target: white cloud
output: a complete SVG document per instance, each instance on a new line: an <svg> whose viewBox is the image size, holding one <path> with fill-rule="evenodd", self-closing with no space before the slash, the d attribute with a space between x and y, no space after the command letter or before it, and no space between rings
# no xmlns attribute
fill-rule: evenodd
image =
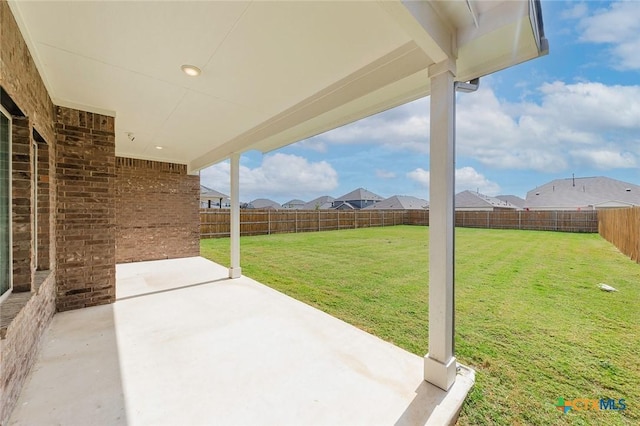
<svg viewBox="0 0 640 426"><path fill-rule="evenodd" d="M308 149L320 153L327 153L327 144L324 142L316 138L312 138L310 139L306 139L296 143L291 146L296 146L302 148Z"/></svg>
<svg viewBox="0 0 640 426"><path fill-rule="evenodd" d="M582 160L587 165L603 170L615 168L633 168L637 166L636 156L634 154L627 152L620 152L605 150L588 151L580 150L571 151L571 155L578 160Z"/></svg>
<svg viewBox="0 0 640 426"><path fill-rule="evenodd" d="M430 172L421 168L417 168L412 171L407 173L407 177L408 177L427 189L430 184Z"/></svg>
<svg viewBox="0 0 640 426"><path fill-rule="evenodd" d="M579 27L582 31L580 40L585 42L610 45L611 53L614 63L614 67L625 70L640 70L640 56L638 52L640 48L640 2L634 1L612 2L608 8L596 10L592 15L580 18Z"/></svg>
<svg viewBox="0 0 640 426"><path fill-rule="evenodd" d="M496 183L491 181L471 167L462 167L464 168L456 169L455 173L456 191L459 192L465 190L477 190L482 193L488 195L497 195L500 191L500 186Z"/></svg>
<svg viewBox="0 0 640 426"><path fill-rule="evenodd" d="M376 177L384 179L391 179L396 177L396 174L393 172L381 169L376 169L375 173L376 175Z"/></svg>
<svg viewBox="0 0 640 426"><path fill-rule="evenodd" d="M456 193L465 190L477 190L482 193L488 195L497 195L500 191L500 186L496 183L488 179L482 174L478 172L472 167L467 166L455 170L455 179ZM407 174L407 177L413 180L422 186L428 188L430 184L430 172L421 168L417 168Z"/></svg>
<svg viewBox="0 0 640 426"><path fill-rule="evenodd" d="M457 119L457 154L474 158L488 166L506 169L528 169L547 172L559 172L576 165L589 164L604 170L619 167L629 167L640 153L639 143L640 124L640 86L608 86L600 83L586 82L567 84L563 82L545 83L537 90L542 99L537 103L527 102L513 103L501 102L487 85L476 93L459 97ZM610 155L603 155L602 151L608 151Z"/></svg>
<svg viewBox="0 0 640 426"><path fill-rule="evenodd" d="M264 157L260 167L252 168L241 165L239 170L241 198L246 202L256 198L305 197L327 193L337 188L338 184L338 174L327 161L311 162L300 156L278 153ZM202 184L224 192L229 186L230 166L228 162L222 162L201 171L201 180Z"/></svg>
<svg viewBox="0 0 640 426"><path fill-rule="evenodd" d="M376 144L395 151L405 151L417 153L428 153L429 147L429 98L423 98L382 113L363 119L353 123L317 136L309 140L314 143L337 144Z"/></svg>
<svg viewBox="0 0 640 426"><path fill-rule="evenodd" d="M573 6L562 12L561 17L565 19L578 19L587 16L588 12L588 7L586 3L577 3L571 5Z"/></svg>
<svg viewBox="0 0 640 426"><path fill-rule="evenodd" d="M617 129L640 129L640 86L626 86L616 85L608 86L601 83L587 82L572 84L566 84L562 82L546 83L539 89L545 98L539 116L554 116L556 120L561 121L563 126L570 129L577 129L587 132L599 132Z"/></svg>
<svg viewBox="0 0 640 426"><path fill-rule="evenodd" d="M457 95L457 156L475 159L485 166L501 169L530 170L557 174L584 165L604 170L633 167L640 155L640 85L607 85L597 82L583 81L570 84L560 81L546 83L535 89L530 97L533 101L508 102L497 97L488 78L475 93ZM428 152L429 138L429 98L417 101L327 133L310 140L326 148L336 144L371 144L411 154Z"/></svg>

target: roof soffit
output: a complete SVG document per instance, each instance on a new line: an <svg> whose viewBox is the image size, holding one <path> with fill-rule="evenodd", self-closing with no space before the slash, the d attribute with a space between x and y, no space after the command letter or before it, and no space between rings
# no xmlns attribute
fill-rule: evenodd
<svg viewBox="0 0 640 426"><path fill-rule="evenodd" d="M116 116L116 155L187 164L191 173L236 153L252 149L269 151L429 94L430 88L426 70L432 64L457 55L458 80L469 80L539 55L530 22L531 1L465 1L291 2L142 2L105 0L96 2L8 2L55 103ZM178 67L186 62L203 68L203 74L195 80L184 76ZM125 136L131 131L136 137L136 144Z"/></svg>

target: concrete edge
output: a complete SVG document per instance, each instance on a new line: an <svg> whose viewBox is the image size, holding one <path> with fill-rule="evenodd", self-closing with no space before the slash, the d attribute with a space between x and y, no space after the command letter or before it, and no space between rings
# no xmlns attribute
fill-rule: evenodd
<svg viewBox="0 0 640 426"><path fill-rule="evenodd" d="M471 368L458 363L458 370L455 383L447 393L441 404L438 404L427 421L425 426L430 426L455 425L459 416L462 406L475 382L475 371Z"/></svg>

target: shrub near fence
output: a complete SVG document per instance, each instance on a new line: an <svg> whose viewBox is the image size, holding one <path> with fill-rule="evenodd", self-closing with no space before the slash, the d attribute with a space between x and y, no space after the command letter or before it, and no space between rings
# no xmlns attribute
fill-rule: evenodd
<svg viewBox="0 0 640 426"><path fill-rule="evenodd" d="M599 230L600 235L614 245L623 253L628 256L633 260L640 263L640 207L602 210L598 214Z"/></svg>
<svg viewBox="0 0 640 426"><path fill-rule="evenodd" d="M251 209L240 211L240 231L242 236L251 235L266 235L276 233L291 233L401 225L400 224L429 226L429 210L350 210L346 211L328 210L258 210ZM456 215L455 226L501 229L543 230L569 232L598 232L597 211L463 211L458 211ZM229 237L230 229L230 210L210 209L201 209L201 238Z"/></svg>

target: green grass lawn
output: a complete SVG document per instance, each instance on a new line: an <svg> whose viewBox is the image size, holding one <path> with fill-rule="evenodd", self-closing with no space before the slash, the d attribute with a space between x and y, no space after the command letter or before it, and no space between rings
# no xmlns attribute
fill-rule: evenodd
<svg viewBox="0 0 640 426"><path fill-rule="evenodd" d="M456 233L456 352L459 361L476 369L476 384L466 401L459 421L460 425L640 424L640 268L597 234L586 234L457 228ZM241 238L243 273L261 282L421 356L427 352L428 330L428 228L413 226L392 227L250 237ZM596 399L604 397L626 400L627 410L620 412L595 411L562 413L553 406L559 397ZM224 265L229 264L229 239L201 241L202 255ZM603 292L596 287L602 281L620 290L614 293Z"/></svg>

